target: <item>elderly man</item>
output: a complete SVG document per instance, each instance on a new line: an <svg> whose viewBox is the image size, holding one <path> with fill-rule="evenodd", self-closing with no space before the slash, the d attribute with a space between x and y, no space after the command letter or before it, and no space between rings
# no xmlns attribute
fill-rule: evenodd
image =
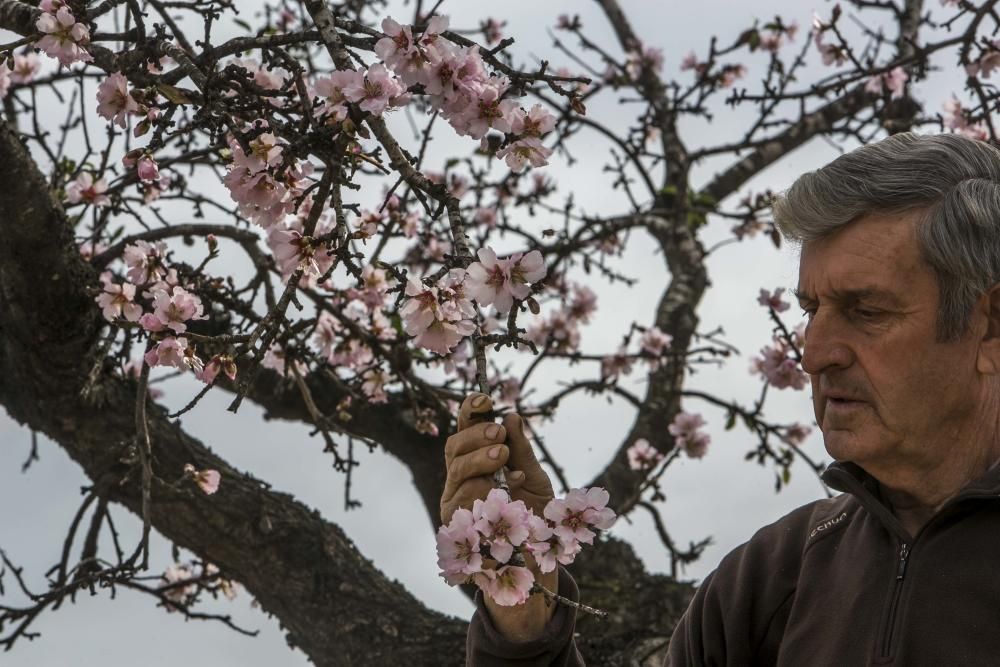
<svg viewBox="0 0 1000 667"><path fill-rule="evenodd" d="M834 463L822 474L826 483L844 494L805 505L760 531L725 557L699 589L672 636L666 660L667 665L1000 665L1000 400L1000 151L987 144L953 135L900 134L842 156L820 170L803 175L774 206L775 220L786 238L801 243L798 297L808 318L802 366L811 376L815 415ZM565 607L548 614L537 599L518 609L480 604L469 630L469 662L476 665L582 665L572 641L573 614ZM514 494L542 503L550 488L513 415L494 434L486 423L473 424L476 408L467 400L457 434L449 440L449 488L441 502L444 515L484 493L490 483L482 477L504 464L520 473ZM565 595L576 593L572 579L562 571L559 584Z"/></svg>

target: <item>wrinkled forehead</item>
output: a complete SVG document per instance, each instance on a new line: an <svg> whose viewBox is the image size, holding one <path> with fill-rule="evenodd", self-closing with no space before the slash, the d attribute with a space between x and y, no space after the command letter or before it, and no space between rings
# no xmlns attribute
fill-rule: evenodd
<svg viewBox="0 0 1000 667"><path fill-rule="evenodd" d="M804 242L801 248L798 291L804 296L814 295L819 292L868 291L895 292L934 276L931 269L922 258L912 217L904 214L874 214L858 219L825 238Z"/></svg>

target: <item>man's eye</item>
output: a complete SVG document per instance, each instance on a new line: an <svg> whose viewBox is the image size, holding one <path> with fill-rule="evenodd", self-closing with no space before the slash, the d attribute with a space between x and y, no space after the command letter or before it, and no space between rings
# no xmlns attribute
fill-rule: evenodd
<svg viewBox="0 0 1000 667"><path fill-rule="evenodd" d="M802 316L807 319L811 320L815 314L815 308L801 308Z"/></svg>
<svg viewBox="0 0 1000 667"><path fill-rule="evenodd" d="M864 309L862 308L855 308L854 311L856 315L863 319L874 319L881 315L880 311Z"/></svg>

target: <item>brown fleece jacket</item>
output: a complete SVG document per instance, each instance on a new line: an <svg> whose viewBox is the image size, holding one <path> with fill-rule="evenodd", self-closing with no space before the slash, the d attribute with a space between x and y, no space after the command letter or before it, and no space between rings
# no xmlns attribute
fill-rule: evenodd
<svg viewBox="0 0 1000 667"><path fill-rule="evenodd" d="M823 474L824 482L845 494L805 505L763 529L724 558L716 571L706 578L674 632L664 664L670 667L764 665L830 667L874 665L971 667L1000 665L1000 466L996 466L947 502L916 536L909 535L884 502L877 481L853 463L833 463ZM527 646L503 641L489 623L485 610L480 605L470 627L467 648L467 665L584 665L573 643L572 613L554 614L545 637ZM560 588L577 595L576 585L566 585L569 574L560 577Z"/></svg>

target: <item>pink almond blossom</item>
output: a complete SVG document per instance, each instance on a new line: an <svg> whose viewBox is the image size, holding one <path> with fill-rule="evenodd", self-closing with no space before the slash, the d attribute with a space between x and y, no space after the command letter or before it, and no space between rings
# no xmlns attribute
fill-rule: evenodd
<svg viewBox="0 0 1000 667"><path fill-rule="evenodd" d="M370 67L358 78L346 86L343 91L348 100L357 103L361 109L375 115L381 115L390 104L391 99L399 96L406 91L400 83L383 65L376 63Z"/></svg>
<svg viewBox="0 0 1000 667"><path fill-rule="evenodd" d="M187 338L168 336L159 342L145 354L144 359L149 367L166 366L186 370L190 368L200 369L202 365L199 359L195 356L193 348L189 348Z"/></svg>
<svg viewBox="0 0 1000 667"><path fill-rule="evenodd" d="M541 137L554 129L556 124L556 117L539 104L536 104L527 112L520 108L513 112L512 131L514 135Z"/></svg>
<svg viewBox="0 0 1000 667"><path fill-rule="evenodd" d="M662 362L661 357L672 342L672 335L662 332L657 326L652 326L645 331L640 340L640 346L643 352L651 357L649 361L651 368L655 369L659 367Z"/></svg>
<svg viewBox="0 0 1000 667"><path fill-rule="evenodd" d="M51 8L55 7L51 2L47 5L42 4L43 12L36 21L35 26L39 32L43 33L43 37L36 42L35 46L51 57L56 58L62 65L67 66L78 61L90 63L93 59L84 47L89 44L90 36L88 27L82 23L78 22L68 7L64 5L59 6L54 13L43 9L47 6Z"/></svg>
<svg viewBox="0 0 1000 667"><path fill-rule="evenodd" d="M545 277L546 269L541 253L535 249L526 254L516 253L507 259L499 260L491 247L485 247L478 251L479 262L472 263L467 270L468 274L467 288L469 296L484 306L493 304L499 313L508 313L512 307L514 298L521 299L527 298L531 292L530 284L537 282Z"/></svg>
<svg viewBox="0 0 1000 667"><path fill-rule="evenodd" d="M484 590L499 606L511 606L522 604L527 601L534 582L534 576L528 568L508 565L500 568L494 572L489 570L477 574L477 582Z"/></svg>
<svg viewBox="0 0 1000 667"><path fill-rule="evenodd" d="M483 560L480 551L480 535L474 524L475 520L471 511L466 508L457 509L448 525L440 527L436 535L438 559L438 566L441 570L441 576L453 586L468 581L470 576L482 571Z"/></svg>
<svg viewBox="0 0 1000 667"><path fill-rule="evenodd" d="M196 377L207 384L213 384L220 371L231 381L235 380L237 373L237 366L233 357L228 354L217 354L207 363L201 372L196 373Z"/></svg>
<svg viewBox="0 0 1000 667"><path fill-rule="evenodd" d="M175 286L169 294L166 290L156 290L153 294L154 316L164 328L170 329L176 333L183 333L186 329L186 322L195 319L207 319L203 312L203 306L200 298L179 286Z"/></svg>
<svg viewBox="0 0 1000 667"><path fill-rule="evenodd" d="M508 167L515 173L521 173L527 166L540 167L548 165L548 159L554 151L544 145L538 137L530 136L512 142L497 152L496 157L504 159Z"/></svg>
<svg viewBox="0 0 1000 667"><path fill-rule="evenodd" d="M504 490L496 488L489 492L486 499L475 499L472 511L475 527L489 543L491 556L501 563L506 563L511 558L514 548L521 545L529 536L529 527L528 523L530 512L522 500L510 501L507 494Z"/></svg>
<svg viewBox="0 0 1000 667"><path fill-rule="evenodd" d="M65 201L71 204L75 204L83 202L102 207L110 205L110 198L105 194L109 186L103 177L95 181L91 172L83 171L71 182L67 185Z"/></svg>
<svg viewBox="0 0 1000 667"><path fill-rule="evenodd" d="M109 321L113 321L120 317L124 317L128 321L137 322L142 314L142 307L134 303L135 291L135 286L127 282L119 284L109 283L105 284L103 292L94 299L102 310L102 314Z"/></svg>
<svg viewBox="0 0 1000 667"><path fill-rule="evenodd" d="M41 69L41 62L36 53L30 52L24 54L14 55L14 67L10 71L10 79L12 83L19 84L23 84L30 83L35 77Z"/></svg>
<svg viewBox="0 0 1000 667"><path fill-rule="evenodd" d="M772 345L763 347L759 355L751 360L751 372L762 375L776 389L792 388L798 390L804 389L808 382L808 379L800 364L796 358L792 356L792 349L782 337L776 335Z"/></svg>
<svg viewBox="0 0 1000 667"><path fill-rule="evenodd" d="M128 115L138 114L140 110L139 105L129 92L127 79L119 72L114 72L100 83L97 90L98 114L124 129L127 123L126 119Z"/></svg>
<svg viewBox="0 0 1000 667"><path fill-rule="evenodd" d="M790 303L784 300L782 296L785 290L784 288L776 288L773 294L768 290L761 288L757 300L760 305L772 309L778 313L786 311L790 308Z"/></svg>
<svg viewBox="0 0 1000 667"><path fill-rule="evenodd" d="M327 117L327 122L339 122L348 117L348 110L346 105L347 97L344 92L346 88L363 84L361 73L354 70L337 70L327 76L318 78L314 86L315 91L322 99L315 109L315 114L319 117Z"/></svg>
<svg viewBox="0 0 1000 667"><path fill-rule="evenodd" d="M193 479L202 491L207 495L211 495L217 492L222 477L218 471L213 469L205 470L198 470L191 464L189 463L184 465L184 472Z"/></svg>
<svg viewBox="0 0 1000 667"><path fill-rule="evenodd" d="M901 67L897 66L888 72L872 76L865 85L865 90L876 95L881 95L884 89L891 91L891 99L897 99L903 96L905 89L905 84L909 77L906 71Z"/></svg>
<svg viewBox="0 0 1000 667"><path fill-rule="evenodd" d="M630 468L637 471L645 470L651 468L664 458L664 455L651 445L647 439L639 437L627 451L627 456Z"/></svg>
<svg viewBox="0 0 1000 667"><path fill-rule="evenodd" d="M127 273L128 280L137 286L162 279L166 273L165 261L166 249L166 244L162 241L151 244L143 240L138 240L133 244L127 245L123 251L123 257L128 268Z"/></svg>
<svg viewBox="0 0 1000 667"><path fill-rule="evenodd" d="M710 441L710 436L698 430L706 423L700 414L681 411L676 414L674 419L667 429L674 438L677 446L682 447L690 458L700 458L704 456Z"/></svg>
<svg viewBox="0 0 1000 667"><path fill-rule="evenodd" d="M605 489L598 487L586 489L571 489L564 499L556 498L550 501L543 510L544 517L553 523L555 534L566 542L576 541L588 544L592 544L595 534L590 528L603 529L611 528L616 517L613 511L606 507L610 496Z"/></svg>

